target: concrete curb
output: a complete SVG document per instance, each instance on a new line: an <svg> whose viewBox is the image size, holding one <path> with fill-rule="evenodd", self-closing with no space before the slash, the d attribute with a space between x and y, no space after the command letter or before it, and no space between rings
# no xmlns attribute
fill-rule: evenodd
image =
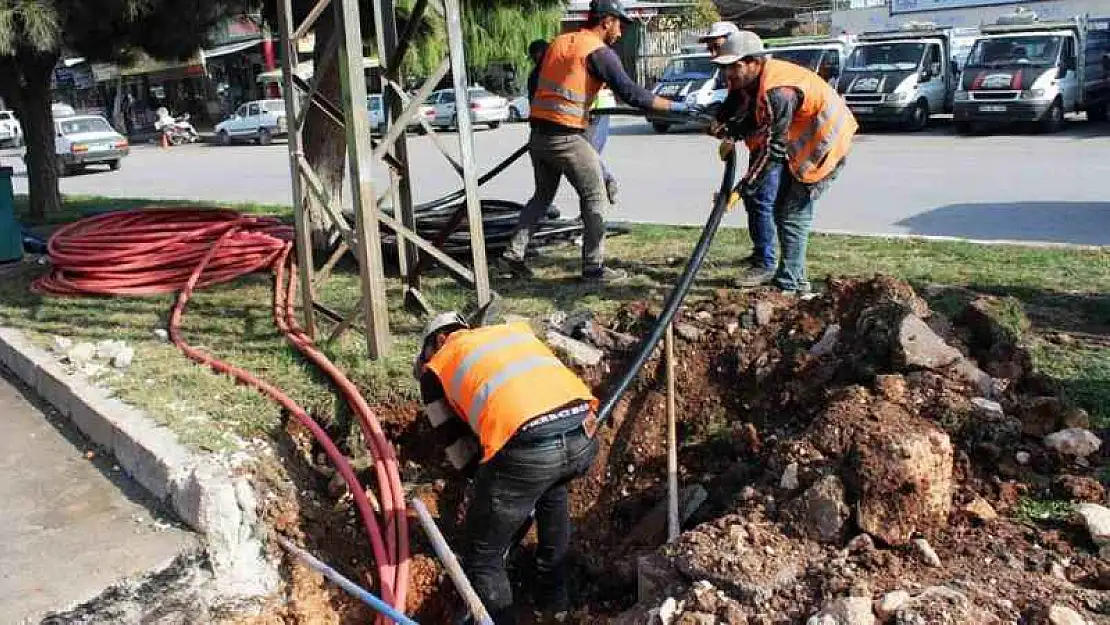
<svg viewBox="0 0 1110 625"><path fill-rule="evenodd" d="M87 437L113 454L122 469L159 500L165 503L187 525L203 536L218 593L228 602L243 602L270 595L278 589L280 577L275 564L267 560L262 539L266 530L259 522L257 511L258 502L250 481L242 476L234 476L227 463L218 456L199 455L184 447L169 429L156 424L146 413L111 397L110 393L66 372L54 355L37 347L19 330L0 326L0 362L74 424Z"/></svg>

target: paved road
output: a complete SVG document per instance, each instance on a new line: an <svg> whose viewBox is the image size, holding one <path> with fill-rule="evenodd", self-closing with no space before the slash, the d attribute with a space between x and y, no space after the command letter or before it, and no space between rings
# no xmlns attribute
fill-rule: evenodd
<svg viewBox="0 0 1110 625"><path fill-rule="evenodd" d="M11 383L10 373L0 368L0 475L0 503L0 612L4 623L39 622L46 612L65 610L90 599L123 578L163 568L195 539L190 534L155 519L143 504L147 498L142 489L116 469L108 457L85 457L92 447L68 424L49 417Z"/></svg>
<svg viewBox="0 0 1110 625"><path fill-rule="evenodd" d="M972 239L1038 241L1110 245L1110 158L1106 158L1110 125L1095 126L1077 120L1059 135L1045 136L1014 133L958 138L943 121L933 130L919 134L880 133L861 136L843 176L819 203L816 227L828 231L963 237ZM79 175L62 181L63 192L116 196L289 203L288 161L284 145L224 147L197 145L164 150L140 145L124 163L122 172ZM720 165L715 156L715 144L706 136L692 132L656 136L642 121L617 120L605 157L621 181L620 205L613 218L647 222L691 224L702 222L719 179ZM426 136L412 139L410 151L420 168L414 177L417 201L425 201L457 188L457 177ZM515 125L476 134L476 152L484 171L520 146L526 139L526 126ZM484 196L525 201L532 190L531 170L525 159L485 187ZM565 211L576 213L576 199L565 183L558 201ZM741 225L742 215L730 215L728 224ZM25 178L16 178L17 193L26 189ZM441 138L454 143L456 134L444 133ZM385 172L378 168L376 178L384 181Z"/></svg>

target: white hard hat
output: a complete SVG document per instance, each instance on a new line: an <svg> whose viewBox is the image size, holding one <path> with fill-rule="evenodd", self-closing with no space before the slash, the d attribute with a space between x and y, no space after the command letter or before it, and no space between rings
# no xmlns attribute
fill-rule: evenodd
<svg viewBox="0 0 1110 625"><path fill-rule="evenodd" d="M718 56L712 59L712 63L719 65L731 65L745 58L763 55L766 51L762 40L756 33L745 30L728 36L719 50Z"/></svg>
<svg viewBox="0 0 1110 625"><path fill-rule="evenodd" d="M704 43L712 39L722 37L726 37L732 34L739 32L740 29L734 23L726 21L720 21L712 24L708 33L698 38L699 43Z"/></svg>
<svg viewBox="0 0 1110 625"><path fill-rule="evenodd" d="M428 348L429 339L438 333L451 328L468 328L468 324L461 314L455 311L448 311L437 315L427 322L422 332L420 348L414 361L413 376L418 379L421 375Z"/></svg>

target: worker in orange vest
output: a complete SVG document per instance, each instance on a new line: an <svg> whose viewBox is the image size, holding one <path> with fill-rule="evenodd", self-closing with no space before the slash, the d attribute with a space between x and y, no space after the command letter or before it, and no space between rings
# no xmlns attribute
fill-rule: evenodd
<svg viewBox="0 0 1110 625"><path fill-rule="evenodd" d="M748 287L770 283L789 293L809 292L805 261L815 202L842 170L859 125L839 95L816 73L791 63L766 57L762 40L749 30L728 36L712 62L722 67L731 91L710 131L719 136L744 140L750 152L748 169L737 188L752 218L772 220L773 226L750 227L755 248L752 265L737 281L737 286ZM775 234L782 256L776 263ZM730 125L729 118L740 117L742 122Z"/></svg>
<svg viewBox="0 0 1110 625"><path fill-rule="evenodd" d="M582 277L587 283L622 282L628 274L604 266L604 213L609 204L599 156L586 137L591 107L602 85L608 85L619 98L629 105L640 109L685 114L690 111L685 103L658 97L635 83L625 72L619 58L610 46L622 36L622 25L632 22L619 0L591 0L587 21L584 28L555 37L544 55L535 92L530 103L531 135L529 145L536 186L534 194L522 211L508 249L502 256L502 265L516 276L530 276L531 272L525 263L527 247L537 223L553 200L564 175L579 194L581 217L584 225Z"/></svg>
<svg viewBox="0 0 1110 625"><path fill-rule="evenodd" d="M464 565L469 579L497 625L515 624L512 591L504 561L515 537L534 512L538 536L536 559L538 578L536 606L556 616L568 610L565 563L570 537L568 482L586 473L598 453L596 412L597 402L590 389L541 342L526 323L512 323L473 328L456 312L439 314L425 328L422 347L415 364L427 413L434 423L451 414L469 426L478 444L474 490L465 521Z"/></svg>

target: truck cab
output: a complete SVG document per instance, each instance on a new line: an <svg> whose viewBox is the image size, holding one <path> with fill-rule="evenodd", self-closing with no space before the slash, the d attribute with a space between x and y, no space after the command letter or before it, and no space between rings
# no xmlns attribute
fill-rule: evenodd
<svg viewBox="0 0 1110 625"><path fill-rule="evenodd" d="M876 124L896 124L911 130L920 130L927 126L932 115L950 111L956 83L955 69L951 57L949 32L930 25L910 25L897 31L863 33L848 58L838 85L838 89L861 125Z"/></svg>
<svg viewBox="0 0 1110 625"><path fill-rule="evenodd" d="M834 39L819 37L792 37L765 40L765 43L769 53L773 58L788 61L814 71L836 88L851 48L851 42L845 38Z"/></svg>
<svg viewBox="0 0 1110 625"><path fill-rule="evenodd" d="M1035 122L1045 131L1052 132L1061 128L1066 113L1086 110L1090 120L1105 120L1110 96L1110 74L1105 59L1110 50L1110 23L1106 20L1090 20L1083 16L1063 21L1041 22L1031 10L1000 17L997 23L980 27L982 34L975 42L968 57L955 98L955 125L958 132L966 134L972 131L975 123Z"/></svg>
<svg viewBox="0 0 1110 625"><path fill-rule="evenodd" d="M715 106L724 101L727 90L723 77L716 65L712 64L709 52L695 52L691 46L683 53L673 57L668 61L661 78L652 90L655 95L667 99L685 102L690 105L697 105L711 112ZM665 133L671 124L664 119L648 115L648 119L656 133Z"/></svg>

